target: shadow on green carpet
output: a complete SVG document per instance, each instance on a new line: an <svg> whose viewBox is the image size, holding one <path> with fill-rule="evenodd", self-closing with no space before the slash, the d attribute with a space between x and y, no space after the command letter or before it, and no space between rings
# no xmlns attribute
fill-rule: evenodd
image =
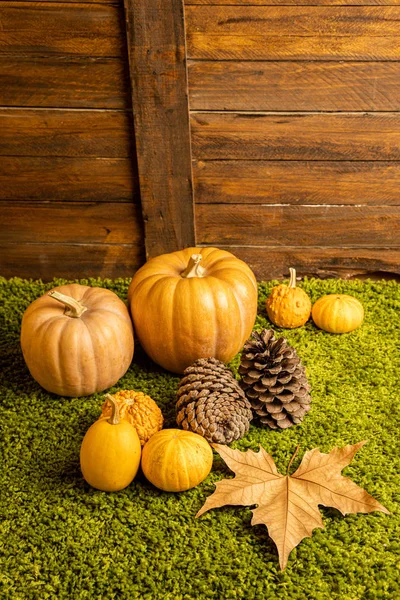
<svg viewBox="0 0 400 600"><path fill-rule="evenodd" d="M314 301L325 293L350 293L363 303L366 315L363 327L349 334L335 336L316 329L311 322L299 329L280 331L296 349L306 367L312 390L312 409L301 425L279 432L252 426L248 435L232 446L241 449L265 447L283 473L298 443L302 446L293 468L297 467L305 450L319 447L322 451L368 439L345 473L393 512L390 517L380 513L342 516L333 509L321 508L325 529L318 529L291 553L286 571L280 573L276 549L264 526L250 527L251 509L232 506L214 510L197 519L193 519L218 480L231 474L217 454L211 474L200 486L181 494L162 493L146 481L141 473L126 490L112 494L92 490L82 479L79 467L79 448L85 432L100 413L103 393L77 399L61 398L43 391L31 378L23 360L19 343L21 315L29 303L62 280L47 283L0 279L0 437L0 557L0 599L5 600L57 599L80 600L168 600L215 599L219 600L330 599L351 600L400 598L399 569L400 532L398 475L399 471L400 288L397 283L306 279L301 285ZM174 401L179 378L152 364L138 347L130 370L111 390L135 388L151 395L163 410L167 427L174 426ZM129 280L89 280L80 282L111 288L125 301ZM260 284L258 328L270 327L263 304L274 282ZM238 356L231 365L236 369Z"/></svg>

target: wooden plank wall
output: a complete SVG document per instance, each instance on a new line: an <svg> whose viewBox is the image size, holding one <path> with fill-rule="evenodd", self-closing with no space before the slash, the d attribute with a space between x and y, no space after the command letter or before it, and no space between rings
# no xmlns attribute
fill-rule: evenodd
<svg viewBox="0 0 400 600"><path fill-rule="evenodd" d="M187 0L185 7L197 242L202 245L222 246L247 261L261 278L288 276L288 266L296 266L299 273L340 274L381 270L400 274L400 0L223 0Z"/></svg>
<svg viewBox="0 0 400 600"><path fill-rule="evenodd" d="M144 260L143 232L136 163L123 2L117 0L55 1L1 1L0 6L0 207L2 223L0 250L0 273L5 276L41 277L45 279L58 276L70 278L92 276L130 276Z"/></svg>

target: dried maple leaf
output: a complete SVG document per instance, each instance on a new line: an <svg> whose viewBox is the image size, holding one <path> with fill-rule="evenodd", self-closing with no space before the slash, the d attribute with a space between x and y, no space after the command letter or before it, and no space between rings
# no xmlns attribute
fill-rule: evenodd
<svg viewBox="0 0 400 600"><path fill-rule="evenodd" d="M317 448L306 452L299 467L293 475L279 473L271 456L261 447L258 453L251 450L243 452L218 444L212 444L236 476L232 479L224 479L216 483L216 491L207 500L195 517L198 517L208 510L226 505L258 505L253 511L252 525L266 524L269 534L277 546L281 569L285 569L290 552L306 537L311 537L313 528L324 528L318 505L322 505L336 508L344 515L350 513L380 511L390 514L388 510L364 490L358 486L348 478L341 475L342 469L350 463L356 453L367 441L362 441L356 444L334 449L328 454L321 453ZM297 451L288 465L288 473L294 457Z"/></svg>

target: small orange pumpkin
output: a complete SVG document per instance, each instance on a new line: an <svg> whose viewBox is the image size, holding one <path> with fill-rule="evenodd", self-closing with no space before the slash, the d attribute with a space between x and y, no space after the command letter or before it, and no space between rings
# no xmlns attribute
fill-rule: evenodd
<svg viewBox="0 0 400 600"><path fill-rule="evenodd" d="M184 491L194 487L203 481L208 475L212 467L213 455L211 447L203 437L195 433L178 429L165 429L153 435L145 445L142 452L142 460L141 464L144 475L153 485L162 490L172 492Z"/></svg>
<svg viewBox="0 0 400 600"><path fill-rule="evenodd" d="M114 292L106 289L75 284L71 284L57 287L33 302L26 310L23 316L21 328L21 345L25 361L33 378L47 391L63 396L77 397L99 392L115 384L125 373L129 367L133 356L134 344L132 323L127 308Z"/></svg>
<svg viewBox="0 0 400 600"><path fill-rule="evenodd" d="M157 363L172 372L180 373L197 359L213 357L227 363L237 354L251 333L257 313L257 286L255 276L247 265L229 252L210 247L206 248L190 248L153 258L137 271L130 285L128 295L135 331L146 353Z"/></svg>
<svg viewBox="0 0 400 600"><path fill-rule="evenodd" d="M311 312L311 300L304 290L296 287L296 272L294 268L289 268L290 280L288 285L282 284L274 287L266 301L266 308L269 319L276 325L283 328L296 328L305 324L309 319Z"/></svg>
<svg viewBox="0 0 400 600"><path fill-rule="evenodd" d="M138 435L134 427L127 421L120 418L117 404L110 395L110 402L112 406L112 411L110 419L100 419L91 425L83 439L80 451L80 461L81 469L84 479L94 488L108 492L118 491L128 486L136 475L140 464L141 452L141 447Z"/></svg>
<svg viewBox="0 0 400 600"><path fill-rule="evenodd" d="M346 333L352 331L360 326L364 318L364 310L362 305L357 299L350 295L342 294L330 294L324 296L317 300L312 309L312 318L317 327L331 333Z"/></svg>
<svg viewBox="0 0 400 600"><path fill-rule="evenodd" d="M134 426L138 434L142 446L158 431L162 429L163 423L163 416L161 410L152 398L142 392L137 392L134 390L122 390L112 395L112 399L117 404L121 418L125 419ZM113 409L112 403L110 399L111 394L107 394L105 401L102 407L102 413L100 418L110 417Z"/></svg>

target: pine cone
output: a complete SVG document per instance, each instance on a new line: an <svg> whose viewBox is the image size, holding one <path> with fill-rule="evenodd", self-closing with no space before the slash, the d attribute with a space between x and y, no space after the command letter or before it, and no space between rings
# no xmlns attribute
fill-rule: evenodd
<svg viewBox="0 0 400 600"><path fill-rule="evenodd" d="M214 358L197 360L183 372L185 377L181 380L177 394L177 422L183 429L192 431L201 435L210 442L228 444L244 436L248 431L252 415L251 406L238 382L234 377L232 371L222 362Z"/></svg>
<svg viewBox="0 0 400 600"><path fill-rule="evenodd" d="M306 414L310 409L310 389L304 368L294 348L289 346L285 338L275 339L273 330L263 330L260 334L254 331L251 337L245 344L238 373L242 376L241 385L253 409L262 423L274 429L284 429L301 422Z"/></svg>

